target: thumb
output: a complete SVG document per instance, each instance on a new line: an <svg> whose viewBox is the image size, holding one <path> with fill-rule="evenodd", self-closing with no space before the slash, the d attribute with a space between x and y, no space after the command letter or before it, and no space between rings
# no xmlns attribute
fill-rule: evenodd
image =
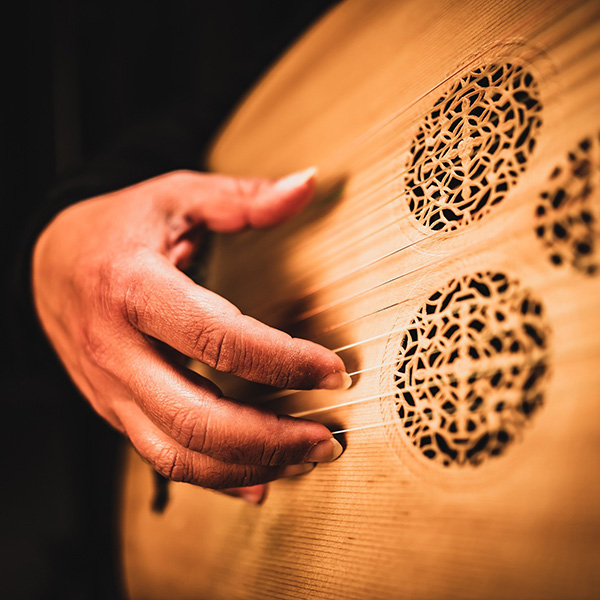
<svg viewBox="0 0 600 600"><path fill-rule="evenodd" d="M221 175L189 172L172 174L178 176L175 181L163 182L169 186L165 188L168 208L171 215L176 215L190 229L201 225L215 232L234 232L249 227L260 228L274 226L287 220L299 213L306 205L314 193L316 168L312 167L276 180L260 178L244 178Z"/></svg>

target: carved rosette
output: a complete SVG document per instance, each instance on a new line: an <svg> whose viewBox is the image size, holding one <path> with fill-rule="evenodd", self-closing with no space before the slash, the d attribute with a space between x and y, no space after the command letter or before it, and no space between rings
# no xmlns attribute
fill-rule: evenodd
<svg viewBox="0 0 600 600"><path fill-rule="evenodd" d="M546 188L541 194L536 210L536 234L546 248L549 260L556 266L568 265L576 271L589 276L597 274L600 267L599 245L600 231L600 201L598 190L600 183L600 133L580 141L578 145L569 152L561 164L556 165L549 177Z"/></svg>
<svg viewBox="0 0 600 600"><path fill-rule="evenodd" d="M484 272L451 280L444 288L432 294L418 311L398 343L398 337L392 338L397 350L393 371L387 373L385 387L392 387L398 430L420 455L443 467L477 466L489 458L502 454L509 445L520 436L527 423L543 404L544 389L549 373L549 329L546 323L543 306L530 292L502 273Z"/></svg>
<svg viewBox="0 0 600 600"><path fill-rule="evenodd" d="M536 134L541 122L541 104L538 86L532 74L521 65L507 62L480 67L455 81L424 118L410 146L410 155L404 179L405 195L411 213L421 226L433 231L452 231L480 219L505 197L525 169L536 142Z"/></svg>

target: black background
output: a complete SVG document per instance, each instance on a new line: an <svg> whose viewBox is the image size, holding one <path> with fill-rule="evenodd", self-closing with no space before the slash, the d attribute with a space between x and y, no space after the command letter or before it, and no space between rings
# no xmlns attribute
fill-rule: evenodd
<svg viewBox="0 0 600 600"><path fill-rule="evenodd" d="M52 213L50 192L75 180L95 179L100 191L176 168L199 166L201 151L242 95L272 61L331 3L314 1L259 3L144 0L138 2L57 0L37 3L26 1L14 6L12 16L4 15L2 90L1 182L4 246L7 257L2 297L2 339L5 352L2 361L2 518L1 593L4 598L120 598L117 533L115 528L119 442L117 434L103 423L73 388L41 336L29 310L27 283L30 246L40 225ZM102 168L89 166L97 155L110 157L124 131L135 131L152 147L153 126L165 115L185 115L191 108L194 113L194 139L177 141L180 129L170 130L171 152L145 156L132 150Z"/></svg>

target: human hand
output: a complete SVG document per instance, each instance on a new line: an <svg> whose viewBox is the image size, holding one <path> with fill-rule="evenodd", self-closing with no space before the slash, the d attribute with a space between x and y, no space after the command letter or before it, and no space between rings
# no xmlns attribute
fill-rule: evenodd
<svg viewBox="0 0 600 600"><path fill-rule="evenodd" d="M128 437L141 455L164 477L217 489L259 485L276 478L311 470L313 463L335 459L343 450L327 428L318 423L282 416L225 398L211 382L167 358L157 341L218 370L277 387L334 389L346 387L350 382L341 358L313 342L294 338L242 314L225 299L195 284L181 270L191 259L203 228L228 233L248 227L270 227L299 213L314 192L314 171L308 170L280 180L245 179L183 171L170 173L118 191L81 202L62 211L46 228L35 245L33 261L33 287L35 304L43 327L75 384L102 417ZM264 488L249 488L247 498L260 501Z"/></svg>

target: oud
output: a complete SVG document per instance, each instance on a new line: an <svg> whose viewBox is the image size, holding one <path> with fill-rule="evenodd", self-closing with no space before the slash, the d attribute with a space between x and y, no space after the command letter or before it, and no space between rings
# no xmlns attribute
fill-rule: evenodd
<svg viewBox="0 0 600 600"><path fill-rule="evenodd" d="M131 598L282 599L593 598L600 587L600 238L600 3L575 0L418 2L350 0L334 9L292 48L247 98L213 146L209 168L231 174L275 177L315 164L320 170L316 201L301 215L279 229L218 237L208 271L208 285L257 319L328 346L342 356L354 381L350 390L283 392L246 387L236 380L218 381L228 394L249 402L262 402L278 412L318 420L337 432L347 449L337 462L320 465L307 476L274 482L260 507L185 484L170 484L164 511L152 511L155 490L152 470L130 450L125 471L122 528L125 581Z"/></svg>

